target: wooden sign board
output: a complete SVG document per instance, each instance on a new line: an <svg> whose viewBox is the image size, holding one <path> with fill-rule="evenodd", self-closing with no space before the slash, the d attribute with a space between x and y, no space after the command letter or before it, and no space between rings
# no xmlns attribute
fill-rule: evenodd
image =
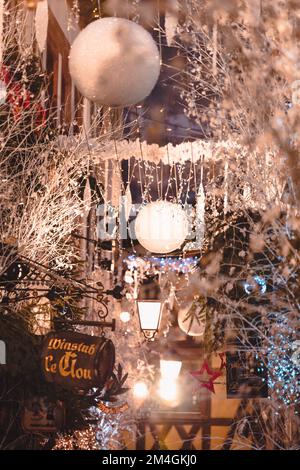
<svg viewBox="0 0 300 470"><path fill-rule="evenodd" d="M227 398L268 398L268 377L266 368L258 357L255 351L238 351L233 353L229 352L226 352L226 372Z"/></svg>
<svg viewBox="0 0 300 470"><path fill-rule="evenodd" d="M51 333L44 339L42 354L42 368L45 379L49 382L56 383L65 388L71 389L86 390L95 387L102 388L112 374L115 361L115 351L113 343L110 340L103 337L91 336L69 331L64 332Z"/></svg>

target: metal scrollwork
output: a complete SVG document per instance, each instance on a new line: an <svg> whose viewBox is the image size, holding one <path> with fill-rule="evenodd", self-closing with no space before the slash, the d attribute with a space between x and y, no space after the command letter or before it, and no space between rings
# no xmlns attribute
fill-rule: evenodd
<svg viewBox="0 0 300 470"><path fill-rule="evenodd" d="M7 272L2 273L0 277L0 307L4 307L8 304L15 304L22 301L35 300L44 296L51 300L52 304L60 314L59 322L63 328L72 325L94 326L99 327L103 330L105 328L115 329L115 319L110 322L105 321L108 315L108 295L114 295L114 291L105 291L103 284L99 280L96 284L96 287L92 286L81 280L62 275L41 264L21 256L9 263ZM94 321L82 320L74 316L74 307L80 298L94 299L99 305L97 313L99 321ZM22 266L22 270L20 272L20 266Z"/></svg>

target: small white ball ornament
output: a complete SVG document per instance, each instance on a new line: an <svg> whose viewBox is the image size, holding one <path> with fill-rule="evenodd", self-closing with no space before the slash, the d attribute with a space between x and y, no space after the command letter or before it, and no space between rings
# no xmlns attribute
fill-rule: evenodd
<svg viewBox="0 0 300 470"><path fill-rule="evenodd" d="M120 314L120 320L124 323L125 323L129 322L131 318L131 314L130 313L126 311L122 311Z"/></svg>
<svg viewBox="0 0 300 470"><path fill-rule="evenodd" d="M180 205L165 201L156 201L144 206L139 212L135 222L135 235L140 244L147 250L153 253L158 253L162 254L169 253L180 248L182 244L188 235L188 220L184 211Z"/></svg>
<svg viewBox="0 0 300 470"><path fill-rule="evenodd" d="M93 22L80 32L72 45L69 61L69 68L71 76L76 86L82 95L96 103L113 107L134 105L149 95L158 80L160 69L160 60L158 48L151 35L142 27L134 22L121 18L110 17L100 19Z"/></svg>

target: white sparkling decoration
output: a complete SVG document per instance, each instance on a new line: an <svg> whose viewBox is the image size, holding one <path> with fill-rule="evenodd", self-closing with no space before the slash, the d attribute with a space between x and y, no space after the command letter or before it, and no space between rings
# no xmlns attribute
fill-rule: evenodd
<svg viewBox="0 0 300 470"><path fill-rule="evenodd" d="M120 320L125 323L128 323L126 322L130 321L131 317L130 313L126 311L122 311L120 314Z"/></svg>
<svg viewBox="0 0 300 470"><path fill-rule="evenodd" d="M184 211L180 205L165 201L155 201L143 207L138 214L135 224L135 231L136 237L139 242L144 248L153 253L169 253L181 247L188 234L188 220Z"/></svg>
<svg viewBox="0 0 300 470"><path fill-rule="evenodd" d="M160 60L158 48L151 35L141 26L131 21L120 18L110 17L100 19L89 24L77 37L72 46L69 61L70 73L77 88L85 97L98 104L110 106L126 106L136 104L150 94L158 79L160 71Z"/></svg>

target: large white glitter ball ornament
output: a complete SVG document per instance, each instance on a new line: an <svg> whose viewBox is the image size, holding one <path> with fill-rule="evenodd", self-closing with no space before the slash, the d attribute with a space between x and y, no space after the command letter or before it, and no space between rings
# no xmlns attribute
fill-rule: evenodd
<svg viewBox="0 0 300 470"><path fill-rule="evenodd" d="M79 33L72 45L69 60L69 68L72 79L81 94L90 100L99 104L113 107L133 105L139 102L149 95L158 80L160 69L160 58L157 46L151 35L142 27L134 22L121 18L110 17L97 20L91 23Z"/></svg>
<svg viewBox="0 0 300 470"><path fill-rule="evenodd" d="M139 212L135 222L135 235L140 244L147 250L153 253L158 253L162 254L169 253L177 249L179 249L188 235L188 220L184 211L180 205L165 201L156 201L144 206Z"/></svg>

